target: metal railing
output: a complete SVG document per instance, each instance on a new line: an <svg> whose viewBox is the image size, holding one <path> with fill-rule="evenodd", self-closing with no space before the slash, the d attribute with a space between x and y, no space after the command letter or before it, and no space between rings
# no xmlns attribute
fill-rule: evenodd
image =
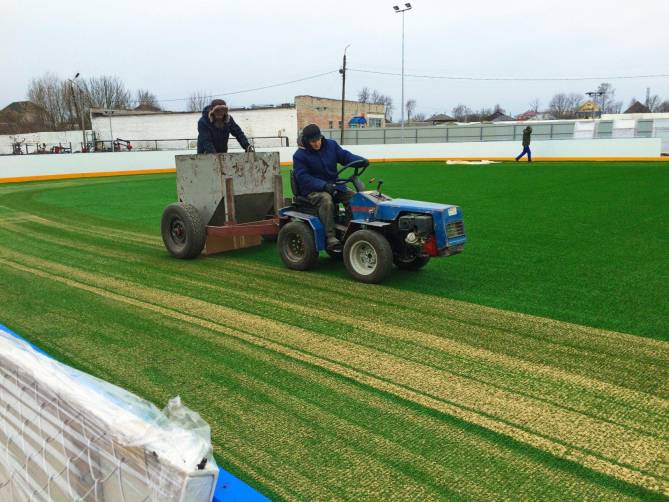
<svg viewBox="0 0 669 502"><path fill-rule="evenodd" d="M69 142L60 143L16 142L11 144L10 150L0 155L22 155L64 153L151 151L184 150L195 150L197 146L197 139L193 138L177 139L148 139L132 140L118 138L114 140L97 140L86 145ZM256 136L247 138L254 148L277 148L291 146L288 136ZM241 147L233 136L231 137L228 144L230 151L242 151Z"/></svg>
<svg viewBox="0 0 669 502"><path fill-rule="evenodd" d="M344 144L349 145L382 144L393 144L471 142L506 141L521 141L523 134L523 129L529 125L533 128L532 140L592 139L634 137L643 138L664 136L659 134L657 129L653 132L652 121L639 120L633 129L622 130L614 128L613 121L599 121L591 128L577 129L574 121L568 122L501 124L465 124L429 127L384 128L344 129ZM327 138L340 141L341 129L325 129L321 132Z"/></svg>

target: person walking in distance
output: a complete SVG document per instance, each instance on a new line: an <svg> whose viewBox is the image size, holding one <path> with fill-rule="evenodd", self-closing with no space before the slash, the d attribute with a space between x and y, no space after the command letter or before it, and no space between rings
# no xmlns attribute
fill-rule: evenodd
<svg viewBox="0 0 669 502"><path fill-rule="evenodd" d="M530 148L532 129L529 125L523 130L523 134L522 143L523 149L521 153L514 160L519 161L526 153L528 158L528 162L532 162L532 156Z"/></svg>

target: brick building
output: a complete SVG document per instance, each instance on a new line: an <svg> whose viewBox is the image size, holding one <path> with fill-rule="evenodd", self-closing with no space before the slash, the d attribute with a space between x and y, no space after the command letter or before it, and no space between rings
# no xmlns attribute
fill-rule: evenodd
<svg viewBox="0 0 669 502"><path fill-rule="evenodd" d="M315 123L322 129L340 129L341 111L341 100L324 98L305 95L295 96L295 106L297 114L297 126L298 130L311 123ZM364 103L346 100L344 110L344 127L348 129L350 120L354 117L364 117L367 122L367 127L385 127L385 106L381 104Z"/></svg>

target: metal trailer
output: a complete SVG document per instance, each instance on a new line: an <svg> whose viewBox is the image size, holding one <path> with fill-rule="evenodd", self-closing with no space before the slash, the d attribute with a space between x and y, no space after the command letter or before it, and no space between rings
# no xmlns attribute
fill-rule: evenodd
<svg viewBox="0 0 669 502"><path fill-rule="evenodd" d="M206 254L210 254L259 245L263 236L274 237L278 234L279 226L278 212L284 202L278 152L250 152L244 153L181 155L175 156L178 203L171 204L164 210L161 223L161 234L166 248L174 256L181 259L190 259L199 256L203 249Z"/></svg>

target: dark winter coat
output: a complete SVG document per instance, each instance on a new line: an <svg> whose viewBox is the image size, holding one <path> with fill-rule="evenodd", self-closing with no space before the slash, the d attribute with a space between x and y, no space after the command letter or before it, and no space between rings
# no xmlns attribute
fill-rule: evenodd
<svg viewBox="0 0 669 502"><path fill-rule="evenodd" d="M293 168L299 191L299 195L305 196L313 192L323 192L327 183L335 183L337 176L337 163L344 165L363 158L345 150L333 140L323 138L320 150L316 151L300 147L293 156Z"/></svg>
<svg viewBox="0 0 669 502"><path fill-rule="evenodd" d="M198 120L198 129L197 154L208 153L223 153L227 152L229 135L232 134L237 140L244 150L248 148L249 142L242 130L230 115L227 115L225 124L222 128L216 127L209 117L209 105L203 109L202 117Z"/></svg>
<svg viewBox="0 0 669 502"><path fill-rule="evenodd" d="M530 145L531 139L532 128L528 126L523 131L522 145L523 147L527 147Z"/></svg>

